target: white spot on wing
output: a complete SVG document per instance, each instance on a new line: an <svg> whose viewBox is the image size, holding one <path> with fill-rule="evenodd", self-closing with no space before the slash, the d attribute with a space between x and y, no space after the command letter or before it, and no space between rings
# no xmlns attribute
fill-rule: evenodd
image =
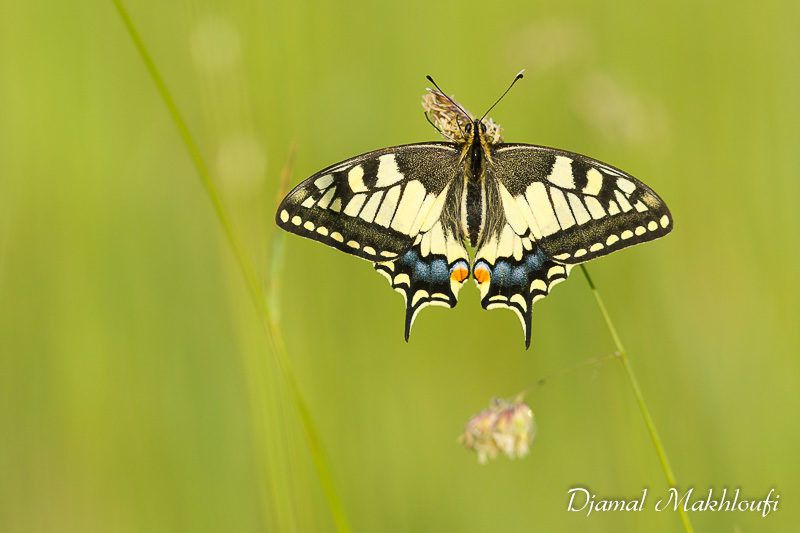
<svg viewBox="0 0 800 533"><path fill-rule="evenodd" d="M348 203L344 210L344 214L354 217L357 216L363 205L366 200L366 194L361 193L354 195Z"/></svg>
<svg viewBox="0 0 800 533"><path fill-rule="evenodd" d="M335 188L331 188L326 191L322 197L317 203L317 207L324 209L328 208L335 194Z"/></svg>
<svg viewBox="0 0 800 533"><path fill-rule="evenodd" d="M408 234L423 201L426 193L424 186L418 180L411 180L405 187L396 212L392 220L391 227L399 232Z"/></svg>
<svg viewBox="0 0 800 533"><path fill-rule="evenodd" d="M566 229L574 225L575 225L575 220L571 212L565 196L559 189L551 187L550 191L554 208L558 218L559 223L562 229Z"/></svg>
<svg viewBox="0 0 800 533"><path fill-rule="evenodd" d="M289 220L289 214L285 209L281 211L280 216L281 221L285 223Z"/></svg>
<svg viewBox="0 0 800 533"><path fill-rule="evenodd" d="M358 193L363 192L367 192L368 190L363 181L364 173L363 167L360 165L355 165L348 173L348 183L353 192Z"/></svg>
<svg viewBox="0 0 800 533"><path fill-rule="evenodd" d="M485 259L489 264L494 264L496 260L498 253L498 241L496 235L482 247L479 254L481 258ZM484 284L485 285L489 285L488 283Z"/></svg>
<svg viewBox="0 0 800 533"><path fill-rule="evenodd" d="M572 193L568 193L568 200L573 212L577 223L582 225L592 219L589 213L583 205L578 196Z"/></svg>
<svg viewBox="0 0 800 533"><path fill-rule="evenodd" d="M466 252L462 244L456 239L451 236L446 239L446 254L448 263L452 263L459 259L466 259Z"/></svg>
<svg viewBox="0 0 800 533"><path fill-rule="evenodd" d="M428 298L429 294L428 292L422 289L418 290L418 292L417 290L412 299L412 304L411 302L412 307L417 305L418 302L424 298Z"/></svg>
<svg viewBox="0 0 800 533"><path fill-rule="evenodd" d="M625 196L619 191L615 189L615 196L619 205L624 212L631 211L633 209Z"/></svg>
<svg viewBox="0 0 800 533"><path fill-rule="evenodd" d="M397 202L400 195L401 188L399 185L392 188L387 192L375 218L375 223L385 227L389 227L394 213L397 206Z"/></svg>
<svg viewBox="0 0 800 533"><path fill-rule="evenodd" d="M617 178L616 182L619 189L628 194L632 194L636 189L635 184L631 181L627 179L621 177Z"/></svg>
<svg viewBox="0 0 800 533"><path fill-rule="evenodd" d="M547 291L547 285L544 280L539 279L535 279L531 284L530 289L533 290L537 290L545 292Z"/></svg>
<svg viewBox="0 0 800 533"><path fill-rule="evenodd" d="M314 183L320 190L326 189L328 187L333 183L333 174L327 174L316 179Z"/></svg>
<svg viewBox="0 0 800 533"><path fill-rule="evenodd" d="M606 213L599 201L594 197L590 196L590 197L583 198L593 219L600 219L604 217Z"/></svg>
<svg viewBox="0 0 800 533"><path fill-rule="evenodd" d="M535 182L528 187L526 191L526 199L531 208L532 214L543 236L547 236L559 231L560 227L555 213L547 195L546 186L540 182Z"/></svg>
<svg viewBox="0 0 800 533"><path fill-rule="evenodd" d="M527 309L527 303L524 298L521 294L515 294L510 297L510 302L515 303L524 309Z"/></svg>
<svg viewBox="0 0 800 533"><path fill-rule="evenodd" d="M436 195L432 194L428 194L425 198L417 213L417 215L410 229L409 234L412 235L418 234L426 217L436 200Z"/></svg>
<svg viewBox="0 0 800 533"><path fill-rule="evenodd" d="M519 209L526 221L535 239L541 239L543 236L536 219L531 211L531 207L526 199L524 195L520 195L515 198Z"/></svg>
<svg viewBox="0 0 800 533"><path fill-rule="evenodd" d="M603 184L603 176L598 170L594 168L590 168L587 172L586 176L587 178L587 184L583 189L583 193L595 196L599 194Z"/></svg>
<svg viewBox="0 0 800 533"><path fill-rule="evenodd" d="M382 198L384 194L384 191L379 191L373 194L372 194L364 207L361 212L359 216L363 219L368 222L372 222L376 214Z"/></svg>
<svg viewBox="0 0 800 533"><path fill-rule="evenodd" d="M497 248L497 256L502 257L510 257L513 255L514 247L514 238L517 237L510 226L506 225L502 230Z"/></svg>
<svg viewBox="0 0 800 533"><path fill-rule="evenodd" d="M572 189L575 187L574 177L572 171L572 159L564 156L557 156L551 172L547 177L547 180L558 187Z"/></svg>
<svg viewBox="0 0 800 533"><path fill-rule="evenodd" d="M387 187L392 185L403 179L404 176L400 172L394 154L386 154L379 157L379 164L377 174L377 178L376 187Z"/></svg>
<svg viewBox="0 0 800 533"><path fill-rule="evenodd" d="M431 236L430 232L423 235L419 245L420 247L420 252L423 257L427 257L430 253L431 240Z"/></svg>
<svg viewBox="0 0 800 533"><path fill-rule="evenodd" d="M522 239L518 235L514 235L513 246L513 255L514 259L518 261L522 259L523 250L523 246Z"/></svg>
<svg viewBox="0 0 800 533"><path fill-rule="evenodd" d="M517 202L502 183L498 183L502 204L505 214L506 220L516 234L523 235L527 232L529 225L522 212Z"/></svg>
<svg viewBox="0 0 800 533"><path fill-rule="evenodd" d="M446 245L444 233L441 224L437 224L430 230L431 242L431 251L435 254L446 254Z"/></svg>
<svg viewBox="0 0 800 533"><path fill-rule="evenodd" d="M427 213L419 229L421 231L428 231L438 221L441 214L444 203L446 199L450 184L448 184L445 188L436 198L436 200Z"/></svg>

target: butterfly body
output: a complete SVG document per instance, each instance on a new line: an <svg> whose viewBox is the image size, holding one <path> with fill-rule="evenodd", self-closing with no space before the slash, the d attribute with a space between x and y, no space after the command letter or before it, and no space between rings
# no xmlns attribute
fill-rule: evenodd
<svg viewBox="0 0 800 533"><path fill-rule="evenodd" d="M288 194L279 207L276 218L279 227L374 262L374 267L406 299L405 340L419 311L427 305L456 306L458 292L471 274L479 288L484 309L507 308L518 314L529 347L531 336L531 311L534 302L548 294L554 285L565 279L573 265L666 234L672 229L672 218L665 204L650 188L621 170L579 154L541 146L500 142L500 128L490 120L475 119L458 106L458 113L444 102L456 103L438 91L431 91L426 109L435 125L449 141L411 144L377 150L333 165L308 178ZM471 260L466 248L467 243L476 250Z"/></svg>

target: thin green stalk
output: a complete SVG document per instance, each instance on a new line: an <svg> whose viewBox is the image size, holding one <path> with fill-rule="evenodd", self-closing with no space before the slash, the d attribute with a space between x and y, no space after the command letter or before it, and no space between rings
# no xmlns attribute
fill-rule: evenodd
<svg viewBox="0 0 800 533"><path fill-rule="evenodd" d="M608 312L601 296L584 265L579 265L588 283L618 351L618 358L624 368L651 439L654 446L669 487L677 487L678 485L662 442L649 409L645 401L638 381L621 340ZM677 507L684 530L688 533L693 533L693 528L687 512L681 507Z"/></svg>
<svg viewBox="0 0 800 533"><path fill-rule="evenodd" d="M344 533L351 531L343 506L334 485L332 474L317 431L304 398L295 377L287 354L282 342L280 349L276 344L274 334L277 329L273 324L263 288L254 268L233 228L201 152L178 108L165 82L121 0L112 0L128 33L134 44L186 148L225 235L246 284L249 294L261 323L270 349L275 356L278 364L287 383L300 418L311 452L314 464L332 514L337 531ZM259 372L250 367L249 371Z"/></svg>

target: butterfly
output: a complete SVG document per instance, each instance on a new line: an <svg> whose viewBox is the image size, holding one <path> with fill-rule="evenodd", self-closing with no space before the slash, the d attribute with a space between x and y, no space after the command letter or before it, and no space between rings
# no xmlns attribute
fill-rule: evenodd
<svg viewBox="0 0 800 533"><path fill-rule="evenodd" d="M537 145L502 142L500 126L486 116L523 75L523 70L484 115L477 119L440 88L429 75L427 79L435 86L422 98L426 117L447 141L409 144L372 151L329 166L301 182L280 202L275 219L280 228L370 261L405 299L405 341L420 310L430 305L454 308L461 287L471 275L480 291L483 309L508 308L516 313L523 328L526 348L530 346L532 305L549 294L554 285L566 279L573 266L632 245L662 237L671 231L673 222L669 209L651 188L624 171L584 155Z"/></svg>

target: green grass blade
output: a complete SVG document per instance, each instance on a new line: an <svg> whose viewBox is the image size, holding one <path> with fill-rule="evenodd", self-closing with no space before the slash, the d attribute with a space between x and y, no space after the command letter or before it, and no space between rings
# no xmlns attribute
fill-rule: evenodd
<svg viewBox="0 0 800 533"><path fill-rule="evenodd" d="M589 285L598 306L618 351L618 358L623 366L632 388L638 406L640 410L666 479L670 487L677 487L677 482L669 461L667 454L641 390L638 380L628 358L627 353L599 292L584 265L579 265ZM682 507L678 508L679 514L684 530L688 533L693 533L693 527L686 511Z"/></svg>
<svg viewBox="0 0 800 533"><path fill-rule="evenodd" d="M283 342L276 343L275 333L279 330L270 315L264 291L254 268L233 228L201 152L178 108L165 82L121 0L112 0L128 33L136 48L187 150L233 253L261 322L270 348L289 387L294 405L298 412L312 455L313 461L338 532L345 533L351 531L344 508L336 490L330 468L315 425L295 377ZM252 367L255 362L250 360L248 371L260 372ZM251 391L251 398L259 393Z"/></svg>

